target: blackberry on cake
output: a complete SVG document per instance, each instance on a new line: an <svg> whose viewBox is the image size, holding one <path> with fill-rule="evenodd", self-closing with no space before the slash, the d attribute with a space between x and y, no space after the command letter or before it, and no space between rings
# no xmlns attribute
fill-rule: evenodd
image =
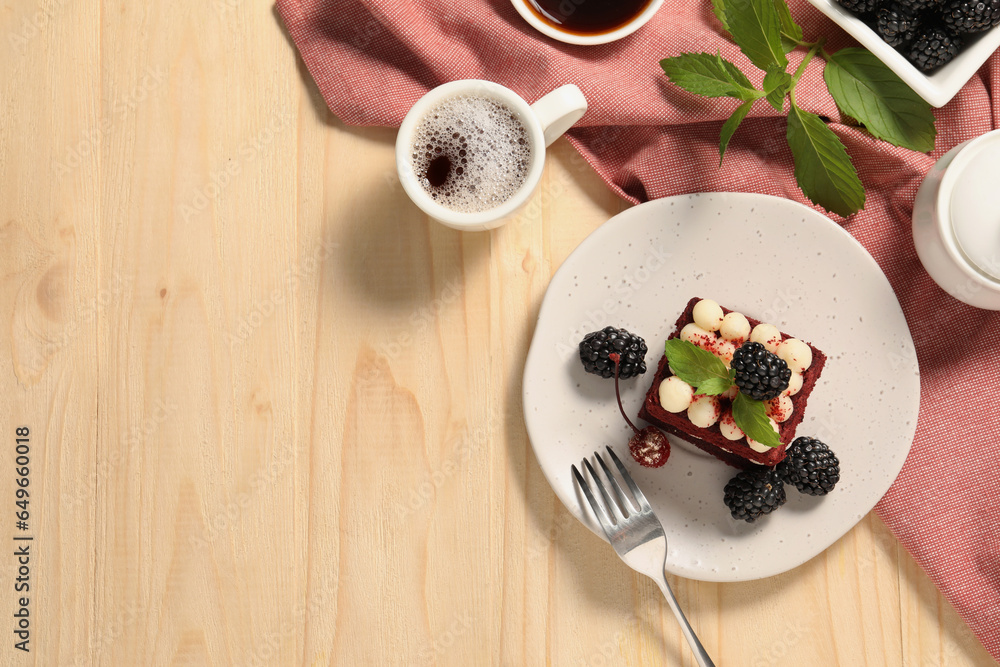
<svg viewBox="0 0 1000 667"><path fill-rule="evenodd" d="M825 495L834 489L840 478L839 460L827 444L815 438L809 437L799 437L789 447L785 460L780 463L776 470L784 481L795 486L800 492L816 496Z"/></svg>
<svg viewBox="0 0 1000 667"><path fill-rule="evenodd" d="M732 518L752 523L762 516L770 513L786 502L786 495L782 479L776 471L768 468L741 471L727 483L724 489L724 502L730 510Z"/></svg>
<svg viewBox="0 0 1000 667"><path fill-rule="evenodd" d="M608 326L601 330L587 334L579 344L580 359L586 371L609 379L615 375L615 363L609 355L620 354L619 375L623 380L646 373L645 355L648 350L645 342L642 338L623 329Z"/></svg>
<svg viewBox="0 0 1000 667"><path fill-rule="evenodd" d="M791 371L785 361L759 343L751 341L743 344L733 355L731 365L735 372L735 383L742 393L756 400L765 401L776 397L787 388L791 377Z"/></svg>

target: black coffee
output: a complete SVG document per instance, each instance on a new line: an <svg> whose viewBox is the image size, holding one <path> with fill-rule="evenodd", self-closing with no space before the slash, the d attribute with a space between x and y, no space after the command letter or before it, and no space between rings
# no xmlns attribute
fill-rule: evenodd
<svg viewBox="0 0 1000 667"><path fill-rule="evenodd" d="M580 35L596 35L616 30L629 22L645 10L652 0L528 0L529 4L539 18L565 31Z"/></svg>
<svg viewBox="0 0 1000 667"><path fill-rule="evenodd" d="M478 212L494 208L511 198L525 181L531 161L530 136L516 113L499 100L490 97L471 95L461 95L441 101L426 114L416 129L411 157L414 171L425 190L439 203L457 212Z"/></svg>

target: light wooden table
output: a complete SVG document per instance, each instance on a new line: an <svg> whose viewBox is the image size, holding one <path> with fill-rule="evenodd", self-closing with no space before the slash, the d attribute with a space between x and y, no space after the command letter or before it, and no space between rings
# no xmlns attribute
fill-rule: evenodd
<svg viewBox="0 0 1000 667"><path fill-rule="evenodd" d="M409 203L394 179L391 130L346 128L327 112L270 5L239 0L126 3L25 0L0 6L0 427L4 441L0 492L5 557L0 557L0 665L418 665L691 665L690 655L654 584L624 568L611 551L567 514L546 484L526 439L519 401L522 367L539 303L553 271L588 233L624 207L563 140L552 148L541 193L520 221L493 233L461 234L429 222ZM784 576L739 585L673 581L682 605L719 666L987 665L989 657L879 520L871 515L827 552ZM30 654L14 650L14 621L15 536L30 536ZM15 528L15 432L18 425L30 428L28 531Z"/></svg>

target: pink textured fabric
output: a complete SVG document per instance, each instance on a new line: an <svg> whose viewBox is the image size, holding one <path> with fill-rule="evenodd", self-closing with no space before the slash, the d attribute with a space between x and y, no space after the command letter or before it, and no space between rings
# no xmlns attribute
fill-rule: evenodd
<svg viewBox="0 0 1000 667"><path fill-rule="evenodd" d="M431 87L458 78L484 78L504 84L532 102L560 84L577 83L590 102L589 112L567 137L612 189L631 202L699 191L745 191L775 195L810 205L796 186L791 155L784 138L786 121L763 101L757 103L730 143L723 166L718 166L717 142L721 125L738 103L731 99L705 100L669 85L657 62L682 52L719 51L746 71L756 71L722 31L708 0L667 2L649 24L623 40L593 48L567 45L538 34L515 12L509 0L422 1L370 0L278 0L278 9L331 111L347 124L397 126L410 106ZM1000 54L995 54L949 105L937 111L937 149L929 156L882 143L844 124L822 81L822 59L811 62L800 84L797 100L807 109L831 119L831 126L847 146L867 191L866 209L848 219L833 216L869 250L889 278L910 324L921 369L922 398L917 434L903 470L876 510L994 656L1000 660L1000 413L998 409L1000 314L971 308L945 294L925 272L916 256L910 230L911 209L917 188L933 162L952 146L997 127L1000 110ZM808 39L826 35L831 50L854 44L846 34L803 0L790 0L790 7ZM789 55L794 65L802 60L802 49Z"/></svg>

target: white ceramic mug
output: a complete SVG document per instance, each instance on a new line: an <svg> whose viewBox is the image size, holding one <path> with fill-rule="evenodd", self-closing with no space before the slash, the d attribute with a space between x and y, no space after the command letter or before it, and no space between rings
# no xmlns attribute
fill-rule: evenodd
<svg viewBox="0 0 1000 667"><path fill-rule="evenodd" d="M545 156L545 149L582 117L587 108L587 102L579 88L571 84L555 89L531 105L510 89L495 83L483 80L459 80L436 87L417 101L404 118L397 135L395 148L397 170L401 184L412 201L427 214L446 225L459 230L476 231L492 229L504 223L523 205L529 200L541 177ZM478 212L459 212L446 207L434 200L421 183L421 175L414 173L411 154L416 130L428 111L444 100L461 95L491 97L501 102L514 112L527 132L531 156L524 182L512 196L495 208Z"/></svg>
<svg viewBox="0 0 1000 667"><path fill-rule="evenodd" d="M1000 129L958 145L940 158L924 179L915 198L912 225L914 243L920 260L933 279L952 296L966 303L983 309L1000 310L1000 184Z"/></svg>

